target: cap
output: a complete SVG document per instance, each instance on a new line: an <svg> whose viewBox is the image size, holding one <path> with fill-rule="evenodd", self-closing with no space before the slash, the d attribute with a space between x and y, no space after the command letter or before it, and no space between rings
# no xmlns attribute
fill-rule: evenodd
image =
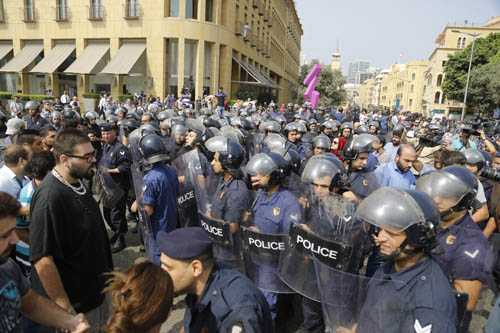
<svg viewBox="0 0 500 333"><path fill-rule="evenodd" d="M183 227L175 230L169 233L161 232L157 233L157 244L162 253L171 258L182 260L192 258L212 249L212 242L207 232L200 227Z"/></svg>
<svg viewBox="0 0 500 333"><path fill-rule="evenodd" d="M6 135L13 135L18 133L20 129L24 127L25 126L25 122L21 119L17 118L12 118L7 121L7 126Z"/></svg>
<svg viewBox="0 0 500 333"><path fill-rule="evenodd" d="M105 132L110 131L114 129L115 129L115 125L110 123L102 123L100 126L101 132Z"/></svg>

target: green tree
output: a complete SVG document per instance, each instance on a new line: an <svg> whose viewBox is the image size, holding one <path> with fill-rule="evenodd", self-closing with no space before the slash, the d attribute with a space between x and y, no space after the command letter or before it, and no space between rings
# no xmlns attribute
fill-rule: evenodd
<svg viewBox="0 0 500 333"><path fill-rule="evenodd" d="M318 83L315 90L320 93L319 105L337 105L344 101L346 96L346 92L343 86L346 82L340 71L332 71L330 67L324 65L318 76ZM299 71L299 75L296 83L292 85L292 96L299 104L303 104L305 101L304 94L307 87L303 83L307 75L315 63L316 64L320 62L315 59L308 65L302 65Z"/></svg>
<svg viewBox="0 0 500 333"><path fill-rule="evenodd" d="M464 95L472 44L471 42L465 49L456 52L450 56L444 68L444 72L445 76L443 81L442 88L445 97L452 100L463 101ZM490 63L494 64L500 62L500 33L495 33L483 38L477 38L475 44L474 52L472 60L472 70L476 71L486 64ZM475 101L466 102L469 106L475 106ZM476 80L478 85L482 80Z"/></svg>
<svg viewBox="0 0 500 333"><path fill-rule="evenodd" d="M492 114L493 111L500 106L500 62L498 63L490 63L471 71L471 73L467 103L468 105L472 105L478 108L483 114L486 113Z"/></svg>

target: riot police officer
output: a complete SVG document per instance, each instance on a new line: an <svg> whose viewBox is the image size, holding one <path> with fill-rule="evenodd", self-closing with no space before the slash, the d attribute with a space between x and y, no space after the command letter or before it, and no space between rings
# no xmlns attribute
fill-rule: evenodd
<svg viewBox="0 0 500 333"><path fill-rule="evenodd" d="M321 134L317 136L316 136L313 141L313 154L315 155L322 154L324 153L329 152L331 146L331 142L328 136L324 135L325 134Z"/></svg>
<svg viewBox="0 0 500 333"><path fill-rule="evenodd" d="M486 283L492 268L493 260L488 241L483 234L468 212L475 200L477 192L477 179L471 171L463 167L457 166L450 166L420 177L416 183L416 189L425 192L433 198L439 209L441 217L441 229L438 234L438 238L444 250L444 254L433 256L440 265L454 287L459 291L466 292L469 296L466 313L459 331L467 332L475 305L478 300L482 284Z"/></svg>
<svg viewBox="0 0 500 333"><path fill-rule="evenodd" d="M96 119L98 119L99 115L94 111L87 111L84 116L86 124L85 128L87 134L89 133L93 133L94 137L101 139L101 132L99 127L96 123Z"/></svg>
<svg viewBox="0 0 500 333"><path fill-rule="evenodd" d="M431 258L432 250L438 246L437 234L439 225L439 210L429 196L424 193L413 190L389 187L383 187L368 196L357 208L356 215L361 221L380 229L374 237L375 243L380 245L380 255L384 262L367 285L368 293L360 313L356 331L363 332L456 332L455 324L456 318L456 303L450 286L445 275L437 263Z"/></svg>
<svg viewBox="0 0 500 333"><path fill-rule="evenodd" d="M286 174L286 163L283 157L274 151L269 153L261 153L253 156L246 166L246 170L250 177L252 187L258 188L255 201L251 208L242 221L252 225L251 229L258 232L274 234L284 234L288 233L292 221L299 221L301 217L301 209L297 199L293 194L284 188L281 184ZM281 312L277 301L284 294L279 294L267 291L263 291L271 310L273 321ZM277 275L277 267L266 267L272 275Z"/></svg>
<svg viewBox="0 0 500 333"><path fill-rule="evenodd" d="M117 140L116 126L108 123L103 123L100 128L104 142L105 142L99 164L101 171L109 173L112 179L123 192L115 206L111 208L107 207L103 207L103 214L106 221L109 226L114 233L110 240L112 247L112 252L115 253L123 250L126 246L124 236L128 229L126 218L126 206L127 196L130 185L130 169L132 161L129 149Z"/></svg>
<svg viewBox="0 0 500 333"><path fill-rule="evenodd" d="M379 187L378 181L373 173L365 171L364 168L366 166L369 153L373 151L373 142L378 140L375 136L368 134L363 134L349 140L345 145L342 152L339 152L344 159L344 163L349 175L350 191L343 193L344 197L349 201L358 203Z"/></svg>
<svg viewBox="0 0 500 333"><path fill-rule="evenodd" d="M164 163L170 159L162 138L155 134L149 134L140 139L139 145L139 151L145 164L149 170L144 177L142 183L143 194L141 198L137 198L133 206L132 210L137 212L137 205L141 205L149 218L150 225L148 228L149 232L147 236L148 252L149 257L155 264L160 265L160 250L158 246L157 237L158 232L171 232L177 227L177 198L179 195L179 185L176 172L174 168Z"/></svg>
<svg viewBox="0 0 500 333"><path fill-rule="evenodd" d="M340 136L347 140L351 138L353 133L353 127L351 123L349 122L343 122L340 126Z"/></svg>
<svg viewBox="0 0 500 333"><path fill-rule="evenodd" d="M236 270L225 264L214 260L213 255L212 242L206 232L200 227L184 227L168 233L160 232L157 237L159 247L162 253L161 258L161 266L171 275L176 293L187 293L183 327L185 333L200 332L235 332L258 333L270 333L274 332L268 305L261 292L249 280Z"/></svg>
<svg viewBox="0 0 500 333"><path fill-rule="evenodd" d="M28 101L25 106L26 110L27 108L29 112L29 117L26 122L26 128L29 129L34 129L39 130L44 126L49 124L48 120L39 116L39 103L32 101Z"/></svg>

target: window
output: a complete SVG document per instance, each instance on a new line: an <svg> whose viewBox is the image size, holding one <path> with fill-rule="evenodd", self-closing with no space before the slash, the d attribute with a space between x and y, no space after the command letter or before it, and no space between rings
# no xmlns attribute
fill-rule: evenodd
<svg viewBox="0 0 500 333"><path fill-rule="evenodd" d="M457 41L457 48L459 48L460 50L462 43L462 39L460 36Z"/></svg>
<svg viewBox="0 0 500 333"><path fill-rule="evenodd" d="M186 9L185 7L186 12L185 15L186 19L197 19L198 5L198 0L186 0Z"/></svg>
<svg viewBox="0 0 500 333"><path fill-rule="evenodd" d="M103 13L104 11L102 3L102 0L92 0L90 1L89 14L89 18L95 20L104 18L103 17Z"/></svg>
<svg viewBox="0 0 500 333"><path fill-rule="evenodd" d="M447 62L446 61L442 61L442 67L445 67Z"/></svg>
<svg viewBox="0 0 500 333"><path fill-rule="evenodd" d="M412 80L415 80L416 76L416 75L414 72L412 75Z"/></svg>
<svg viewBox="0 0 500 333"><path fill-rule="evenodd" d="M205 21L209 22L213 22L213 0L206 0L205 7Z"/></svg>
<svg viewBox="0 0 500 333"><path fill-rule="evenodd" d="M57 0L56 13L56 21L64 21L69 19L68 11L67 0Z"/></svg>
<svg viewBox="0 0 500 333"><path fill-rule="evenodd" d="M23 9L24 17L24 21L34 21L35 19L35 15L34 0L25 0L24 5L25 3L24 11Z"/></svg>
<svg viewBox="0 0 500 333"><path fill-rule="evenodd" d="M462 49L465 48L466 37L463 37L461 47Z"/></svg>
<svg viewBox="0 0 500 333"><path fill-rule="evenodd" d="M166 0L165 6L166 16L169 17L179 17L179 0Z"/></svg>
<svg viewBox="0 0 500 333"><path fill-rule="evenodd" d="M126 0L124 8L124 17L128 19L138 19L140 16L140 5L139 0Z"/></svg>
<svg viewBox="0 0 500 333"><path fill-rule="evenodd" d="M409 99L409 107L413 106L412 105L413 100L411 99Z"/></svg>
<svg viewBox="0 0 500 333"><path fill-rule="evenodd" d="M440 104L441 94L438 90L435 94L434 103L436 104Z"/></svg>
<svg viewBox="0 0 500 333"><path fill-rule="evenodd" d="M410 88L410 93L413 93L414 91L414 85L411 85Z"/></svg>
<svg viewBox="0 0 500 333"><path fill-rule="evenodd" d="M184 87L189 89L193 97L196 95L194 82L196 82L196 65L198 40L191 40L185 39L184 66Z"/></svg>
<svg viewBox="0 0 500 333"><path fill-rule="evenodd" d="M167 81L168 93L177 95L178 91L178 39L167 39L167 43L166 47L167 53Z"/></svg>
<svg viewBox="0 0 500 333"><path fill-rule="evenodd" d="M4 20L4 11L3 0L0 0L0 22L3 22Z"/></svg>
<svg viewBox="0 0 500 333"><path fill-rule="evenodd" d="M442 73L441 75L440 73L437 77L436 87L437 85L438 87L441 86L443 77Z"/></svg>

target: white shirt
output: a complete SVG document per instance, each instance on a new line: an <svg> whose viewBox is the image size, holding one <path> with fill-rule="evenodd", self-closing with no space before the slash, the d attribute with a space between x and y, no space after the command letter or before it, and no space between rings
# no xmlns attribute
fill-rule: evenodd
<svg viewBox="0 0 500 333"><path fill-rule="evenodd" d="M0 170L0 191L5 192L9 194L18 200L21 189L30 181L27 177L23 177L21 186L17 180L16 181L16 176L12 170L5 164Z"/></svg>
<svg viewBox="0 0 500 333"><path fill-rule="evenodd" d="M13 118L17 117L16 114L17 111L25 109L22 103L20 102L16 103L15 101L12 101L10 105L11 113L11 118ZM15 112L11 111L14 110Z"/></svg>
<svg viewBox="0 0 500 333"><path fill-rule="evenodd" d="M80 103L77 101L71 101L69 104L73 107L80 107Z"/></svg>
<svg viewBox="0 0 500 333"><path fill-rule="evenodd" d="M70 101L70 97L68 96L70 95L65 94L61 95L60 99L61 103L66 104L68 104Z"/></svg>

